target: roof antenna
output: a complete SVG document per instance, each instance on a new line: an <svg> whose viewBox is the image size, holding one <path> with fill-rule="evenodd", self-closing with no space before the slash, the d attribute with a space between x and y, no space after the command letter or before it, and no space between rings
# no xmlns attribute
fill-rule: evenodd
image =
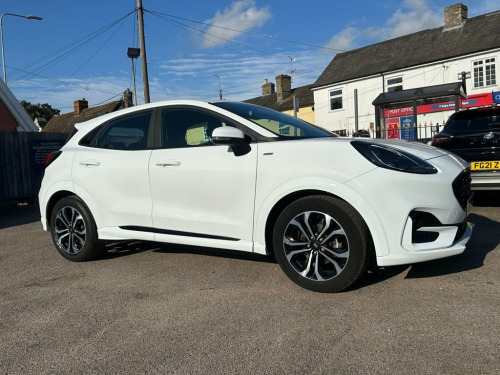
<svg viewBox="0 0 500 375"><path fill-rule="evenodd" d="M296 59L290 56L287 57L290 59L290 64L291 68L290 71L290 75L291 75L296 71L293 66L293 64L296 60Z"/></svg>

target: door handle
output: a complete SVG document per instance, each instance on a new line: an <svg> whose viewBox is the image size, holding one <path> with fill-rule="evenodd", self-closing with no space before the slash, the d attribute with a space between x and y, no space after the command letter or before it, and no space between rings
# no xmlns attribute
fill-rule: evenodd
<svg viewBox="0 0 500 375"><path fill-rule="evenodd" d="M176 167L180 165L180 162L175 160L168 160L164 161L158 161L154 164L159 167Z"/></svg>
<svg viewBox="0 0 500 375"><path fill-rule="evenodd" d="M100 164L101 163L96 160L83 160L82 162L81 160L79 164L82 166L89 167L96 167L100 165Z"/></svg>

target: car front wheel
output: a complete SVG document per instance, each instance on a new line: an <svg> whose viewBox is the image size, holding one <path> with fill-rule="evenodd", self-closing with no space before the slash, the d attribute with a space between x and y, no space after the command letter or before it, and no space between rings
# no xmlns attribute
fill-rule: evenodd
<svg viewBox="0 0 500 375"><path fill-rule="evenodd" d="M369 231L364 221L354 208L344 201L330 196L308 196L295 201L286 207L277 220L273 234L273 247L276 259L287 276L301 287L318 292L336 292L344 290L355 283L367 269L370 252L371 240Z"/></svg>
<svg viewBox="0 0 500 375"><path fill-rule="evenodd" d="M105 243L98 239L96 224L88 207L79 199L73 196L60 199L55 205L51 215L50 222L51 233L53 241L59 253L67 259L73 261L85 261L90 260L96 257L104 251Z"/></svg>

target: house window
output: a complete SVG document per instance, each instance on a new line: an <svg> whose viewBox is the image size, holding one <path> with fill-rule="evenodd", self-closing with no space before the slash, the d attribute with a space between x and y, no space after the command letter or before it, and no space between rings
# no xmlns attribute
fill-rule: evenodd
<svg viewBox="0 0 500 375"><path fill-rule="evenodd" d="M330 91L330 109L333 110L341 109L343 108L342 103L342 91L341 89L339 90Z"/></svg>
<svg viewBox="0 0 500 375"><path fill-rule="evenodd" d="M490 59L481 60L473 62L474 80L474 87L481 87L495 85L496 83L495 58L488 58Z"/></svg>
<svg viewBox="0 0 500 375"><path fill-rule="evenodd" d="M278 127L278 131L280 135L284 135L287 136L291 135L290 129L290 125L288 124L283 123L279 123Z"/></svg>
<svg viewBox="0 0 500 375"><path fill-rule="evenodd" d="M403 89L402 81L402 77L398 77L396 78L392 78L387 80L387 92L402 91Z"/></svg>

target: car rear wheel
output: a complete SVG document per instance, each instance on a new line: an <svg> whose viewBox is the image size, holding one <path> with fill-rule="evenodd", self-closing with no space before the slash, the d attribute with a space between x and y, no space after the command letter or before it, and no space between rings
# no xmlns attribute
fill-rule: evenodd
<svg viewBox="0 0 500 375"><path fill-rule="evenodd" d="M369 231L364 221L354 208L344 201L330 196L309 196L298 200L288 205L278 218L273 233L273 247L276 259L287 276L301 287L318 292L337 292L345 289L352 285L363 275L367 268L370 253L371 239Z"/></svg>
<svg viewBox="0 0 500 375"><path fill-rule="evenodd" d="M104 251L105 242L98 239L96 224L87 206L78 198L73 196L66 197L57 202L52 211L50 221L51 233L53 241L59 253L67 259L73 261L86 261L95 258Z"/></svg>

